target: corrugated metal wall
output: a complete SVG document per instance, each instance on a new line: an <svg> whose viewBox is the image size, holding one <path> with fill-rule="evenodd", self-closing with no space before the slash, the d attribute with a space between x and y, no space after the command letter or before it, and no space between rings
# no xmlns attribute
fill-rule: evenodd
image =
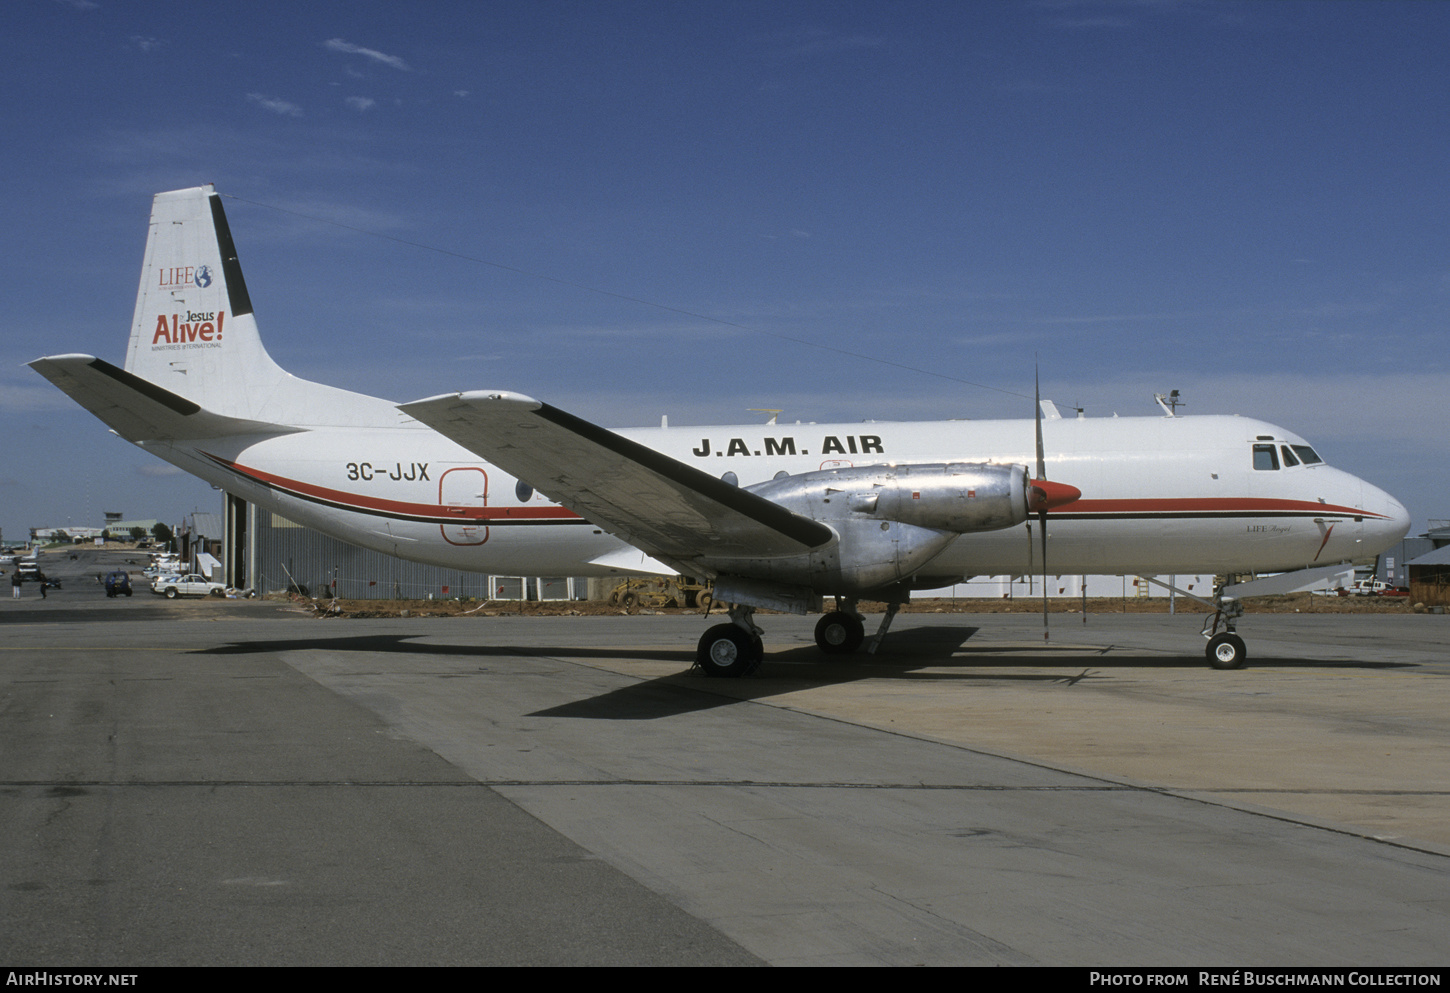
<svg viewBox="0 0 1450 993"><path fill-rule="evenodd" d="M354 546L295 524L255 505L251 508L250 549L255 561L248 571L259 593L282 592L294 586L306 589L310 595L365 599L410 599L463 597L481 599L520 599L527 590L530 599L537 598L542 584L544 599L567 598L571 587L583 591L583 584L562 579L525 583L518 577L500 577L409 562L387 554Z"/></svg>

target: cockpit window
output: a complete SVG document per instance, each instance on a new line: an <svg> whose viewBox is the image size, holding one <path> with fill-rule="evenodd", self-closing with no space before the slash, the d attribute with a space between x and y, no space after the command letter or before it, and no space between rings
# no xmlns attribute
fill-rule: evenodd
<svg viewBox="0 0 1450 993"><path fill-rule="evenodd" d="M1280 449L1283 457L1283 463L1285 467L1294 467L1299 465L1300 461L1291 450L1291 447L1287 445L1281 445Z"/></svg>
<svg viewBox="0 0 1450 993"><path fill-rule="evenodd" d="M1274 444L1254 444L1253 449L1253 465L1255 470L1279 470L1278 458Z"/></svg>
<svg viewBox="0 0 1450 993"><path fill-rule="evenodd" d="M1307 445L1293 445L1292 448L1302 462L1306 465L1321 464L1323 461L1311 447Z"/></svg>

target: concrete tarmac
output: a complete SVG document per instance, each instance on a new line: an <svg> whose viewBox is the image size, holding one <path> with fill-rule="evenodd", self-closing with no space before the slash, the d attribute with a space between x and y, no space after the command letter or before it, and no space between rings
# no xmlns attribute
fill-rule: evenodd
<svg viewBox="0 0 1450 993"><path fill-rule="evenodd" d="M1446 760L1449 616L1260 615L1244 620L1250 668L1225 674L1205 667L1195 617L1150 615L1055 616L1052 646L1042 647L1040 616L901 615L884 655L823 662L811 643L812 618L765 617L767 662L750 680L708 680L685 671L703 620L689 616L312 620L270 601L107 600L95 587L67 583L62 591L0 605L0 961L16 965L313 964L1445 965L1450 944L1450 760Z"/></svg>

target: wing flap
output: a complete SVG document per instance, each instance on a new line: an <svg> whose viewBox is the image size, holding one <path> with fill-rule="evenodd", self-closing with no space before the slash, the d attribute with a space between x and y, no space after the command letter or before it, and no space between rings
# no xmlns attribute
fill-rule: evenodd
<svg viewBox="0 0 1450 993"><path fill-rule="evenodd" d="M80 354L69 354L38 359L29 363L31 367L96 416L123 438L134 443L199 439L239 435L292 433L300 428L225 416L208 411L195 403L96 357Z"/></svg>
<svg viewBox="0 0 1450 993"><path fill-rule="evenodd" d="M653 555L678 561L709 557L764 557L800 554L832 541L835 533L821 523L796 514L768 500L542 402L518 394L477 392L444 395L399 406L401 410L572 510Z"/></svg>

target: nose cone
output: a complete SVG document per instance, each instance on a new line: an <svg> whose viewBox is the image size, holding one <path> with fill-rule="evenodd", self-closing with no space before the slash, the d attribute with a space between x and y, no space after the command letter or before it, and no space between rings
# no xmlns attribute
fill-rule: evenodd
<svg viewBox="0 0 1450 993"><path fill-rule="evenodd" d="M1375 555L1396 544L1407 534L1411 524L1409 512L1400 502L1385 492L1367 483L1364 487L1364 508L1366 512L1364 522L1364 541Z"/></svg>

